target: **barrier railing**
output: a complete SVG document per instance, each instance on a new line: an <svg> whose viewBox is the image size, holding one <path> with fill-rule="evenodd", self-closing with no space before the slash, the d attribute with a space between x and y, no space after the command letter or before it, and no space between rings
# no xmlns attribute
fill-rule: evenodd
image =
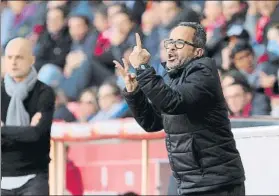
<svg viewBox="0 0 279 196"><path fill-rule="evenodd" d="M163 131L152 133L147 133L136 123L134 119L122 119L120 120L115 120L104 122L100 122L92 124L70 123L63 123L57 122L53 124L52 131L51 156L52 160L50 166L50 195L63 195L65 188L65 173L66 157L65 144L69 142L85 142L97 140L115 139L122 140L140 140L142 148L141 181L141 195L148 195L148 161L149 157L148 152L149 145L149 140L155 140L162 139L166 136ZM243 147L242 139L253 138L259 138L274 137L279 138L279 119L261 118L257 119L232 119L232 127L239 127L232 130L237 142L240 153L247 154L243 152L248 147ZM242 156L245 164L247 157ZM279 152L279 141L277 146ZM279 158L275 160L279 163ZM239 128L241 127L250 127L248 128ZM251 178L247 177L250 181ZM277 190L279 194L279 190Z"/></svg>

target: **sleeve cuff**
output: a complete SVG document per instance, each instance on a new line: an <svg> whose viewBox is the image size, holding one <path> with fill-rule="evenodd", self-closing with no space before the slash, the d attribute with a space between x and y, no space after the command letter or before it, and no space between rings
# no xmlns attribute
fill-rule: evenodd
<svg viewBox="0 0 279 196"><path fill-rule="evenodd" d="M132 100L133 99L140 94L141 91L139 86L132 92L128 92L126 88L124 88L123 92L122 92L125 98L125 99Z"/></svg>

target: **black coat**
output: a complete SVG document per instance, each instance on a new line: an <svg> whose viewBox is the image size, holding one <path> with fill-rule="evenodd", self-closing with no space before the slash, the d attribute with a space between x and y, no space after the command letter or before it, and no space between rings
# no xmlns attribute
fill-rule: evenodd
<svg viewBox="0 0 279 196"><path fill-rule="evenodd" d="M171 168L178 183L178 192L182 195L197 192L213 190L227 185L240 184L245 180L243 165L232 134L230 121L228 117L228 112L214 60L206 57L192 61L170 78L169 84L165 84L162 77L156 76L153 68L149 68L137 74L137 79L140 87L131 94L124 90L124 95L137 122L148 132L158 131L164 129L166 133L166 144ZM152 105L148 102L148 98L154 104Z"/></svg>
<svg viewBox="0 0 279 196"><path fill-rule="evenodd" d="M49 154L50 148L50 142L51 128L55 102L55 95L52 88L39 81L37 81L33 89L29 92L27 97L23 102L31 121L32 117L39 111L42 115L42 116L39 122L36 126L5 126L1 127L1 153L2 159L1 172L2 176L18 176L48 172L48 168L50 160ZM11 98L6 92L4 82L1 85L1 120L5 125L7 112Z"/></svg>
<svg viewBox="0 0 279 196"><path fill-rule="evenodd" d="M56 65L62 69L64 68L67 54L70 52L71 46L72 41L67 28L65 28L61 30L61 31L58 35L54 37L50 33L46 31L45 33L40 36L37 47L36 56L35 68L38 70L44 65L49 63L52 64Z"/></svg>

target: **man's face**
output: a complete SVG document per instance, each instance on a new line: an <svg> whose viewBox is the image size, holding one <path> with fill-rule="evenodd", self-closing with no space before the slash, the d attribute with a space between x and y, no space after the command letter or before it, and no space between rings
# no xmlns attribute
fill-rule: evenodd
<svg viewBox="0 0 279 196"><path fill-rule="evenodd" d="M168 44L167 49L167 64L166 64L169 69L174 69L180 67L191 60L195 57L195 48L192 46L185 43L183 47L184 48L177 47L177 46L182 44ZM173 29L170 34L169 39L173 41L177 41L179 40L183 45L184 41L194 44L193 43L193 39L195 31L195 29L188 27L187 27L180 26Z"/></svg>
<svg viewBox="0 0 279 196"><path fill-rule="evenodd" d="M71 36L74 41L79 41L83 40L87 33L88 33L88 29L89 29L85 21L82 17L71 17L68 22L69 30Z"/></svg>
<svg viewBox="0 0 279 196"><path fill-rule="evenodd" d="M155 25L155 21L154 20L150 20L150 18L154 19L152 18L156 17L154 13L155 12L149 11L145 11L142 16L142 27L143 33L145 33L147 35L152 32L152 28L153 29Z"/></svg>
<svg viewBox="0 0 279 196"><path fill-rule="evenodd" d="M90 92L84 92L81 96L79 101L80 105L80 109L79 114L81 118L87 118L93 114L97 112L97 104L95 95Z"/></svg>
<svg viewBox="0 0 279 196"><path fill-rule="evenodd" d="M125 35L128 35L132 28L132 26L133 26L131 21L127 15L123 13L118 13L114 15L112 21L112 28L115 29L116 29L121 33Z"/></svg>
<svg viewBox="0 0 279 196"><path fill-rule="evenodd" d="M222 7L223 13L227 21L231 20L232 16L239 12L240 12L241 8L240 2L238 1L222 1Z"/></svg>
<svg viewBox="0 0 279 196"><path fill-rule="evenodd" d="M174 1L161 1L159 7L160 5L160 13L157 14L160 14L161 22L163 25L167 25L176 17L179 12L180 9L179 9Z"/></svg>
<svg viewBox="0 0 279 196"><path fill-rule="evenodd" d="M110 109L112 105L116 103L118 99L116 95L114 93L114 89L109 85L104 85L100 87L98 94L98 102L101 110L105 110L105 111Z"/></svg>
<svg viewBox="0 0 279 196"><path fill-rule="evenodd" d="M244 71L248 73L249 73L253 72L254 68L254 63L255 61L253 53L249 50L244 50L235 54L234 58L233 60L235 65L238 70Z"/></svg>
<svg viewBox="0 0 279 196"><path fill-rule="evenodd" d="M62 11L58 9L50 9L47 14L47 28L48 32L53 33L57 33L63 28L64 24L64 17Z"/></svg>
<svg viewBox="0 0 279 196"><path fill-rule="evenodd" d="M99 32L102 32L108 29L109 27L108 18L104 15L99 12L96 12L94 18L94 25Z"/></svg>
<svg viewBox="0 0 279 196"><path fill-rule="evenodd" d="M233 114L238 114L243 110L245 106L248 102L248 97L247 93L245 93L241 85L231 85L223 88L223 92L229 108Z"/></svg>
<svg viewBox="0 0 279 196"><path fill-rule="evenodd" d="M107 12L108 12L108 16L109 24L111 25L113 19L115 14L121 11L121 5L117 4L115 5L113 5L109 6ZM103 1L106 2L108 1Z"/></svg>
<svg viewBox="0 0 279 196"><path fill-rule="evenodd" d="M14 45L11 47L7 47L4 58L4 64L6 73L10 75L12 78L17 79L23 79L29 74L31 67L34 62L34 57L26 50L22 44L17 44L19 45Z"/></svg>
<svg viewBox="0 0 279 196"><path fill-rule="evenodd" d="M222 6L221 2L217 1L211 1L207 0L205 3L204 12L205 17L211 21L214 21L215 20L222 15Z"/></svg>

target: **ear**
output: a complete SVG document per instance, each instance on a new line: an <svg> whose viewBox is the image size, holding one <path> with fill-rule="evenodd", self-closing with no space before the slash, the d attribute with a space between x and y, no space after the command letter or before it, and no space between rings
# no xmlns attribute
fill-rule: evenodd
<svg viewBox="0 0 279 196"><path fill-rule="evenodd" d="M195 52L195 56L198 57L202 57L204 54L204 49L200 48L196 48Z"/></svg>

